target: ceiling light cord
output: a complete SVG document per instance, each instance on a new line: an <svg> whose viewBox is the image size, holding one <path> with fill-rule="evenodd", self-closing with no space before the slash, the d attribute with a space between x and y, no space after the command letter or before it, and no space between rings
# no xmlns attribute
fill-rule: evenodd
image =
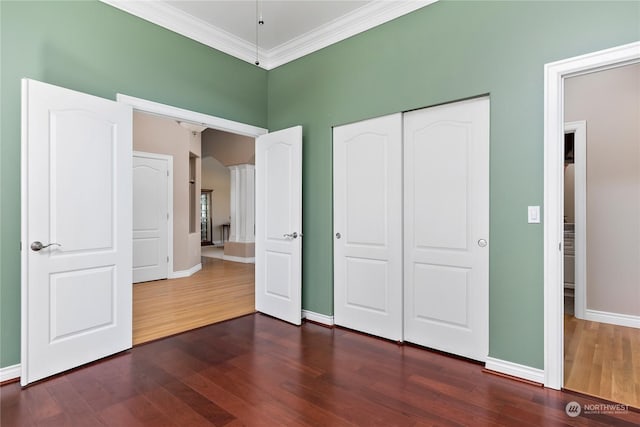
<svg viewBox="0 0 640 427"><path fill-rule="evenodd" d="M256 11L255 15L256 23L255 31L256 31L255 37L256 53L255 65L258 66L260 65L259 56L259 26L264 25L264 20L259 10L259 0L256 0Z"/></svg>

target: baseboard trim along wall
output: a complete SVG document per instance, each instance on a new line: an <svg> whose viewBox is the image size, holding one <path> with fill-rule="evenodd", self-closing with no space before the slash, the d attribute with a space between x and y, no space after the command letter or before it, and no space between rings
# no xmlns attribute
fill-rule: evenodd
<svg viewBox="0 0 640 427"><path fill-rule="evenodd" d="M489 370L528 380L537 383L544 384L544 370L531 367L490 357L487 356L485 368Z"/></svg>
<svg viewBox="0 0 640 427"><path fill-rule="evenodd" d="M599 311L595 310L587 309L585 311L585 320L604 323L612 324L620 326L631 327L636 328L640 328L640 316L623 314Z"/></svg>
<svg viewBox="0 0 640 427"><path fill-rule="evenodd" d="M4 383L6 381L14 380L20 378L21 374L21 365L19 364L8 366L9 367L0 368L0 383Z"/></svg>
<svg viewBox="0 0 640 427"><path fill-rule="evenodd" d="M322 314L307 310L302 310L302 318L318 323L328 326L334 326L334 317Z"/></svg>
<svg viewBox="0 0 640 427"><path fill-rule="evenodd" d="M169 274L168 278L171 279L183 278L192 276L194 274L202 269L202 264L200 263L189 269L187 270L175 271Z"/></svg>
<svg viewBox="0 0 640 427"><path fill-rule="evenodd" d="M229 261L243 263L251 263L255 264L255 257L240 257L228 255L225 254L223 257L224 260Z"/></svg>

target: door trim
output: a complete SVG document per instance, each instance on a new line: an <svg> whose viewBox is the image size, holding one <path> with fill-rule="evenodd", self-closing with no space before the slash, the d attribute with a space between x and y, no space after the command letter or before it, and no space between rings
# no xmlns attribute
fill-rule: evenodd
<svg viewBox="0 0 640 427"><path fill-rule="evenodd" d="M167 181L167 212L169 213L169 217L167 221L167 253L168 257L167 272L167 278L171 279L174 273L173 265L174 261L173 250L173 225L174 221L173 202L173 178L174 174L173 163L173 156L171 155L160 154L138 151L133 151L133 157L153 159L167 161L167 165L169 173Z"/></svg>
<svg viewBox="0 0 640 427"><path fill-rule="evenodd" d="M563 259L564 255L562 247L563 238L564 190L563 170L564 132L564 79L570 77L618 67L640 62L640 41L546 64L544 70L544 229L544 386L556 389L562 389L564 364L563 295L564 282L563 273Z"/></svg>
<svg viewBox="0 0 640 427"><path fill-rule="evenodd" d="M587 276L586 275L586 121L564 122L564 133L574 133L574 139L574 228L575 276L574 281L575 286L574 309L575 317L581 319L585 319L586 304L587 299L586 294L587 290L586 285Z"/></svg>
<svg viewBox="0 0 640 427"><path fill-rule="evenodd" d="M117 101L131 106L134 111L144 112L158 115L206 126L206 127L251 137L256 137L268 133L267 129L205 114L168 105L126 95L118 93L116 97Z"/></svg>

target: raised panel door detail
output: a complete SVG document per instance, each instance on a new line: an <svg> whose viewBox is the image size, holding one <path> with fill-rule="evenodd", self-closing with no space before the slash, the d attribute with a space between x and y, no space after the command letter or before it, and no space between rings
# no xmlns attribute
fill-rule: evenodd
<svg viewBox="0 0 640 427"><path fill-rule="evenodd" d="M159 246L160 238L141 238L133 240L133 251L135 255L133 259L133 268L137 269L145 267L152 267L157 265L160 257L159 250Z"/></svg>
<svg viewBox="0 0 640 427"><path fill-rule="evenodd" d="M50 309L51 343L95 330L113 325L115 318L114 308L115 286L115 266L108 266L99 268L52 274L50 280Z"/></svg>
<svg viewBox="0 0 640 427"><path fill-rule="evenodd" d="M289 233L292 226L291 215L290 200L289 195L291 191L290 179L291 177L291 149L286 143L277 143L270 146L267 150L265 156L265 164L268 178L265 183L266 222L267 226L265 229L267 239L272 240L284 240L284 234Z"/></svg>
<svg viewBox="0 0 640 427"><path fill-rule="evenodd" d="M389 284L388 269L388 264L386 261L370 260L359 258L347 258L346 276L346 303L350 306L356 309L370 310L383 313L387 313L388 288L394 284Z"/></svg>
<svg viewBox="0 0 640 427"><path fill-rule="evenodd" d="M415 227L415 246L423 248L467 249L468 221L467 217L468 207L468 154L469 124L443 121L434 123L424 128L415 131L411 140L413 147L413 156L409 161L413 162L414 200L415 217L420 218Z"/></svg>
<svg viewBox="0 0 640 427"><path fill-rule="evenodd" d="M287 300L291 300L291 279L290 275L291 263L291 256L288 254L273 252L267 252L265 266L267 280L265 290L267 294L273 296Z"/></svg>
<svg viewBox="0 0 640 427"><path fill-rule="evenodd" d="M468 270L454 267L420 264L416 264L414 271L415 286L413 296L413 312L416 319L432 322L444 323L467 328L468 324Z"/></svg>
<svg viewBox="0 0 640 427"><path fill-rule="evenodd" d="M346 148L346 161L349 166L346 171L346 198L347 208L346 243L350 245L366 245L385 246L387 229L387 182L386 171L388 167L388 140L386 136L370 133L364 133L355 136L345 142Z"/></svg>
<svg viewBox="0 0 640 427"><path fill-rule="evenodd" d="M161 206L160 203L165 198L154 197L159 190L158 183L162 183L163 179L163 173L165 177L167 172L147 165L136 165L133 169L133 231L146 231L157 230L160 226L160 218L164 217L167 206ZM161 188L160 191L166 190Z"/></svg>
<svg viewBox="0 0 640 427"><path fill-rule="evenodd" d="M112 122L101 119L94 114L80 110L52 111L50 115L50 142L51 229L50 242L65 242L58 253L114 249L115 208L113 195L115 174L114 154L115 146L115 126Z"/></svg>

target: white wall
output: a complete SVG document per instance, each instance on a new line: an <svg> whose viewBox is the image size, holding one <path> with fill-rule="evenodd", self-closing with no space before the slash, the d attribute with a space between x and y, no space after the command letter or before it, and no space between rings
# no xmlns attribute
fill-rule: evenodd
<svg viewBox="0 0 640 427"><path fill-rule="evenodd" d="M567 79L565 83L565 121L587 120L587 309L640 316L640 64L624 67Z"/></svg>

